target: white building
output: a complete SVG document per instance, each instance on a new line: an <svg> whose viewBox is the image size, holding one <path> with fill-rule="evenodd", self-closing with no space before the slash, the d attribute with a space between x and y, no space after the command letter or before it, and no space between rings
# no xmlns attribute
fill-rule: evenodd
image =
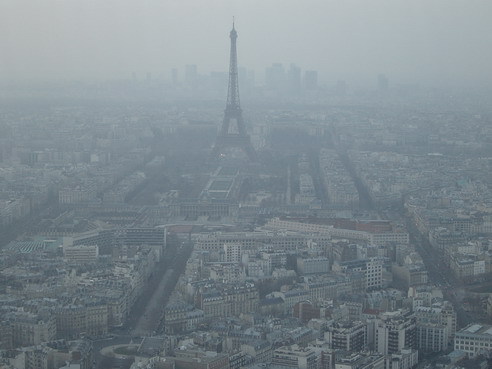
<svg viewBox="0 0 492 369"><path fill-rule="evenodd" d="M460 350L466 352L470 357L474 357L481 352L492 351L492 325L471 324L457 332L456 333L454 341L454 346L455 350Z"/></svg>
<svg viewBox="0 0 492 369"><path fill-rule="evenodd" d="M281 347L273 351L272 363L281 366L286 367L290 367L302 369L318 369L317 357L315 351L311 348L302 348L296 345L288 346Z"/></svg>
<svg viewBox="0 0 492 369"><path fill-rule="evenodd" d="M364 231L341 228L336 228L331 225L311 223L285 219L273 218L265 225L265 228L279 230L284 230L325 234L333 238L339 238L366 241L374 245L384 245L392 243L403 244L409 244L409 233L401 230L384 232L377 232L373 233Z"/></svg>

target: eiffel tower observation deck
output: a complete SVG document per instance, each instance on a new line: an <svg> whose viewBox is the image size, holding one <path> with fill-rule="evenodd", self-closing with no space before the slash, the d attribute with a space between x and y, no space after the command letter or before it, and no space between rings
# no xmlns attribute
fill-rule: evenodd
<svg viewBox="0 0 492 369"><path fill-rule="evenodd" d="M233 27L230 33L230 38L231 42L230 49L230 56L229 77L227 101L222 126L211 153L211 158L216 159L223 155L227 148L237 148L244 151L250 161L257 161L256 153L251 143L250 137L247 133L245 128L240 105L238 82L237 51L236 46L237 34L233 21Z"/></svg>

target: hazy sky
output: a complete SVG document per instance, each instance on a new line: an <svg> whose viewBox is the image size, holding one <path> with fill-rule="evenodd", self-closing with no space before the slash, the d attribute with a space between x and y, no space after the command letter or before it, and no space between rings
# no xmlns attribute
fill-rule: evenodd
<svg viewBox="0 0 492 369"><path fill-rule="evenodd" d="M228 70L229 34L233 15L237 18L239 64L257 70L259 76L271 62L294 63L302 68L318 70L321 79L328 81L343 79L350 81L369 79L373 82L376 74L384 73L394 82L437 81L492 83L492 0L230 0L0 0L0 79L53 78L80 79L128 78L133 71L143 77L146 72L169 79L171 68L180 68L181 77L184 64L197 64L200 73Z"/></svg>

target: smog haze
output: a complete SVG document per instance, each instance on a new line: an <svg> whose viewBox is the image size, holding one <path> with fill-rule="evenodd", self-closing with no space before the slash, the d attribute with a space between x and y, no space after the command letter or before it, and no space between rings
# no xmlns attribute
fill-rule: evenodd
<svg viewBox="0 0 492 369"><path fill-rule="evenodd" d="M2 0L0 43L2 50L0 61L0 81L31 80L99 80L127 78L134 73L168 79L172 68L182 68L188 64L197 64L200 73L227 72L228 42L227 36L234 15L239 36L239 59L242 66L261 72L273 62L294 63L320 72L320 80L331 81L343 79L353 83L373 83L375 74L384 73L394 81L427 85L444 83L488 86L492 81L491 66L492 2L485 0L468 1L460 0L372 0L327 1L261 0L237 1L213 0L116 1Z"/></svg>

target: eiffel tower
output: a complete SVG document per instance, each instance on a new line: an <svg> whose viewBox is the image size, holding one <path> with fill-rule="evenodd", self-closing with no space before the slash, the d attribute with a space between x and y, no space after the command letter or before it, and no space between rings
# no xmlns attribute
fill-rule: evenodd
<svg viewBox="0 0 492 369"><path fill-rule="evenodd" d="M230 148L238 148L244 151L250 161L257 161L256 153L251 143L250 137L246 132L242 115L239 98L237 58L236 44L237 34L233 23L233 27L230 33L231 44L230 49L230 56L229 77L227 101L222 126L211 153L211 158L216 159L222 154L225 149ZM233 122L235 122L235 128Z"/></svg>

